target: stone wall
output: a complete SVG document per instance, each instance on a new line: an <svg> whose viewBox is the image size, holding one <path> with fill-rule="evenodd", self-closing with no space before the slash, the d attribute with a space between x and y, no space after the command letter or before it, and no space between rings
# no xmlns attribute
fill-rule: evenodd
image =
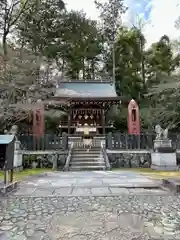
<svg viewBox="0 0 180 240"><path fill-rule="evenodd" d="M112 167L113 168L149 168L151 165L151 155L150 153L138 152L140 153L134 152L136 153L130 152L123 152L119 153L108 153L109 160Z"/></svg>
<svg viewBox="0 0 180 240"><path fill-rule="evenodd" d="M180 166L180 152L177 152L176 156L177 158L177 165Z"/></svg>
<svg viewBox="0 0 180 240"><path fill-rule="evenodd" d="M48 168L61 169L64 167L67 155L67 154L65 151L64 153L60 153L42 154L23 154L23 169L30 168Z"/></svg>
<svg viewBox="0 0 180 240"><path fill-rule="evenodd" d="M110 153L108 153L109 160L112 167L113 168L150 168L151 166L151 153L149 152L142 152L134 151L136 152L130 151L121 151L120 153L116 152ZM177 152L176 157L177 155L177 165L180 166L180 152Z"/></svg>

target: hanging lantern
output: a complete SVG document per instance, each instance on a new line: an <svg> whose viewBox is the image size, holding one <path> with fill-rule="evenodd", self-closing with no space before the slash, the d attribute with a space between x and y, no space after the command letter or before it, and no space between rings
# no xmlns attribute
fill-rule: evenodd
<svg viewBox="0 0 180 240"><path fill-rule="evenodd" d="M84 118L87 119L88 119L88 115L85 115Z"/></svg>
<svg viewBox="0 0 180 240"><path fill-rule="evenodd" d="M90 117L92 119L95 117L91 114Z"/></svg>
<svg viewBox="0 0 180 240"><path fill-rule="evenodd" d="M82 117L82 115L79 115L78 118L81 119Z"/></svg>

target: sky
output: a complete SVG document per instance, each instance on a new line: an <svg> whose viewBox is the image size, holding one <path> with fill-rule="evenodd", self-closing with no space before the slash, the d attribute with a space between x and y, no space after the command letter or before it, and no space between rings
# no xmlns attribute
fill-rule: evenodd
<svg viewBox="0 0 180 240"><path fill-rule="evenodd" d="M123 22L128 26L132 25L137 25L139 21L138 19L141 19L142 24L142 29L146 37L147 41L147 47L151 45L154 42L159 41L160 37L166 34L172 39L178 39L180 36L180 30L177 30L174 25L175 21L180 15L180 0L125 0L125 3L128 7L128 11L123 17ZM68 9L80 10L84 10L88 17L98 20L98 16L99 16L98 12L95 7L94 0L65 0ZM102 3L107 0L101 0Z"/></svg>

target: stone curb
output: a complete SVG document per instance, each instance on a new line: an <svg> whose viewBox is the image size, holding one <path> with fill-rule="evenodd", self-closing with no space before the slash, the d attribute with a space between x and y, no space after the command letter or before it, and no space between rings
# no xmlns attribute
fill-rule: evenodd
<svg viewBox="0 0 180 240"><path fill-rule="evenodd" d="M176 182L176 179L164 179L162 180L163 182L163 186L167 188L172 192L178 194L180 194L180 181L178 182Z"/></svg>
<svg viewBox="0 0 180 240"><path fill-rule="evenodd" d="M2 186L4 187L0 187L0 195L4 196L5 195L8 193L12 192L13 190L17 189L17 188L19 184L19 183L20 182L16 181L12 183L9 183L9 184Z"/></svg>

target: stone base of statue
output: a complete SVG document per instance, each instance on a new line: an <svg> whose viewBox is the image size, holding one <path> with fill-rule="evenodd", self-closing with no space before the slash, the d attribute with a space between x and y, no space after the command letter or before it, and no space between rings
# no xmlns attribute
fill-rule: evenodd
<svg viewBox="0 0 180 240"><path fill-rule="evenodd" d="M14 169L18 171L20 171L22 168L23 157L21 152L20 149L21 151L20 145L20 141L16 140L15 143L14 159Z"/></svg>
<svg viewBox="0 0 180 240"><path fill-rule="evenodd" d="M167 139L163 140L154 140L154 149L156 152L156 149L161 148L171 148L172 146L172 141L170 139Z"/></svg>
<svg viewBox="0 0 180 240"><path fill-rule="evenodd" d="M178 168L176 158L176 153L161 153L153 152L155 153L151 153L151 168L155 170L167 170L171 171L178 170Z"/></svg>
<svg viewBox="0 0 180 240"><path fill-rule="evenodd" d="M155 140L154 143L154 152L151 153L151 168L155 170L167 170L171 171L176 170L178 169L176 157L176 152L172 147L171 140L167 139L165 140Z"/></svg>

